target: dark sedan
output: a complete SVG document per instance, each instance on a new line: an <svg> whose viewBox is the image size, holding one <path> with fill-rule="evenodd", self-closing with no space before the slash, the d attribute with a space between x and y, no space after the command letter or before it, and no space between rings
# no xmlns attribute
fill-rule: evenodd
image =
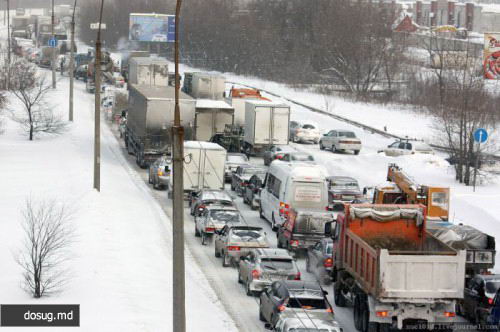
<svg viewBox="0 0 500 332"><path fill-rule="evenodd" d="M247 185L243 188L243 202L249 205L254 210L258 209L260 204L259 199L260 201L260 191L262 187L265 177L265 173L257 173L252 176L249 180Z"/></svg>
<svg viewBox="0 0 500 332"><path fill-rule="evenodd" d="M345 176L331 176L327 177L329 196L329 205L336 210L343 209L343 204L354 201L354 200L363 198L363 195L359 187L357 180L353 178Z"/></svg>
<svg viewBox="0 0 500 332"><path fill-rule="evenodd" d="M500 274L492 275L494 274L482 275L478 274L473 277L467 284L464 291L464 298L459 305L459 312L465 317L478 324L482 325L486 324L489 315L493 306L495 295L500 287Z"/></svg>
<svg viewBox="0 0 500 332"><path fill-rule="evenodd" d="M325 238L323 239L307 249L306 260L306 270L311 273L315 275L317 279L327 284L331 284L331 273L333 266L333 242L331 238Z"/></svg>
<svg viewBox="0 0 500 332"><path fill-rule="evenodd" d="M277 158L279 159L283 157L285 153L292 152L296 152L296 150L292 147L288 145L273 145L268 149L264 151L263 156L264 161L264 165L268 166L271 162Z"/></svg>
<svg viewBox="0 0 500 332"><path fill-rule="evenodd" d="M244 188L247 186L250 179L254 174L266 174L266 168L249 165L245 165L243 166L239 166L236 171L232 173L231 190L236 191L237 194L242 196Z"/></svg>

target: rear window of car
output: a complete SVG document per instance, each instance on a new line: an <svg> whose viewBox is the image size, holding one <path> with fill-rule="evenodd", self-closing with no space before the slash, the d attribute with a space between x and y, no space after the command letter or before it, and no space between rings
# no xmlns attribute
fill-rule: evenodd
<svg viewBox="0 0 500 332"><path fill-rule="evenodd" d="M359 186L357 182L356 181L346 180L333 180L330 182L330 186L336 188L355 189L359 189Z"/></svg>
<svg viewBox="0 0 500 332"><path fill-rule="evenodd" d="M215 210L211 210L210 217L215 220L220 221L227 223L231 222L232 223L237 222L241 221L240 220L238 212L234 211Z"/></svg>
<svg viewBox="0 0 500 332"><path fill-rule="evenodd" d="M258 239L264 236L264 232L261 230L233 230L232 234L236 237L254 239Z"/></svg>
<svg viewBox="0 0 500 332"><path fill-rule="evenodd" d="M301 127L304 129L316 129L316 127L314 125L310 124L306 124Z"/></svg>
<svg viewBox="0 0 500 332"><path fill-rule="evenodd" d="M487 293L496 293L497 291L500 287L500 279L498 280L491 280L486 282L485 289Z"/></svg>
<svg viewBox="0 0 500 332"><path fill-rule="evenodd" d="M352 132L343 131L345 132L340 131L342 132L338 132L338 136L340 137L355 138L356 138L356 135Z"/></svg>
<svg viewBox="0 0 500 332"><path fill-rule="evenodd" d="M294 308L313 309L328 309L325 299L305 298L291 297L288 303L288 307Z"/></svg>
<svg viewBox="0 0 500 332"><path fill-rule="evenodd" d="M293 262L291 259L279 258L262 258L261 260L261 264L263 268L270 270L292 270L294 266L293 267Z"/></svg>
<svg viewBox="0 0 500 332"><path fill-rule="evenodd" d="M248 158L246 156L242 155L228 155L227 157L227 161L231 163L243 163L248 162Z"/></svg>
<svg viewBox="0 0 500 332"><path fill-rule="evenodd" d="M292 154L291 156L291 160L296 161L314 161L314 157L312 155L306 154Z"/></svg>
<svg viewBox="0 0 500 332"><path fill-rule="evenodd" d="M253 174L262 174L266 173L266 171L262 169L256 168L244 168L243 170L243 174L248 175Z"/></svg>

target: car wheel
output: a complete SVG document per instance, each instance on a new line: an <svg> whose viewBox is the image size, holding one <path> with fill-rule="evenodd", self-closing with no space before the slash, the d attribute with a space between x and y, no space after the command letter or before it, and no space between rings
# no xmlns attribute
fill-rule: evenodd
<svg viewBox="0 0 500 332"><path fill-rule="evenodd" d="M259 207L259 217L264 220L265 220L265 218L263 214L262 209L263 208Z"/></svg>
<svg viewBox="0 0 500 332"><path fill-rule="evenodd" d="M229 267L230 263L229 256L225 253L223 253L222 256L222 266L225 267Z"/></svg>
<svg viewBox="0 0 500 332"><path fill-rule="evenodd" d="M356 155L358 155L360 151L361 150L355 150L354 153Z"/></svg>
<svg viewBox="0 0 500 332"><path fill-rule="evenodd" d="M148 179L148 183L151 184L153 183L151 178L151 174L149 171Z"/></svg>
<svg viewBox="0 0 500 332"><path fill-rule="evenodd" d="M319 145L320 150L324 150L325 148L323 145L321 141L320 140Z"/></svg>
<svg viewBox="0 0 500 332"><path fill-rule="evenodd" d="M207 234L204 232L202 232L201 235L201 241L202 245L206 245L208 241Z"/></svg>
<svg viewBox="0 0 500 332"><path fill-rule="evenodd" d="M254 296L254 294L252 290L251 292L250 285L250 281L247 280L246 285L245 283L246 289L246 295L249 296Z"/></svg>
<svg viewBox="0 0 500 332"><path fill-rule="evenodd" d="M238 282L239 284L243 284L243 281L241 277L241 271L239 267L238 269Z"/></svg>
<svg viewBox="0 0 500 332"><path fill-rule="evenodd" d="M221 256L219 251L218 251L216 246L214 246L215 250L214 251L214 255L217 259L218 258Z"/></svg>
<svg viewBox="0 0 500 332"><path fill-rule="evenodd" d="M331 149L332 152L335 153L337 152L337 150L335 146L335 145L332 144Z"/></svg>
<svg viewBox="0 0 500 332"><path fill-rule="evenodd" d="M275 222L274 213L272 216L272 220L271 227L273 231L277 231L277 226Z"/></svg>
<svg viewBox="0 0 500 332"><path fill-rule="evenodd" d="M232 182L231 183L231 191L235 191L235 188Z"/></svg>
<svg viewBox="0 0 500 332"><path fill-rule="evenodd" d="M195 225L195 237L200 237L200 233L197 228L196 226L196 222Z"/></svg>

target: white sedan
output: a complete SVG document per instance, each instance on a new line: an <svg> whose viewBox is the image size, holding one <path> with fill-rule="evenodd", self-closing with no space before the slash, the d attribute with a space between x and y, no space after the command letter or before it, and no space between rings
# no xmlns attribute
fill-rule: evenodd
<svg viewBox="0 0 500 332"><path fill-rule="evenodd" d="M337 150L343 151L352 150L356 156L360 152L362 145L361 140L357 138L354 132L345 130L331 130L321 138L319 144L321 150L330 149L334 152L339 151Z"/></svg>
<svg viewBox="0 0 500 332"><path fill-rule="evenodd" d="M395 141L382 151L388 156L398 156L414 154L418 153L419 154L434 154L433 149L429 145L422 141Z"/></svg>

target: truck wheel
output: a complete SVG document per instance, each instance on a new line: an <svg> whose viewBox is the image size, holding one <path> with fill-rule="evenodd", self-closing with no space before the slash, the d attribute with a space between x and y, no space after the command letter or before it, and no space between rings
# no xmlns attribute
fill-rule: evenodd
<svg viewBox="0 0 500 332"><path fill-rule="evenodd" d="M320 150L324 150L325 148L323 145L321 141L320 140L319 145Z"/></svg>
<svg viewBox="0 0 500 332"><path fill-rule="evenodd" d="M195 225L195 237L200 237L200 233L197 229L196 224Z"/></svg>
<svg viewBox="0 0 500 332"><path fill-rule="evenodd" d="M355 150L354 153L356 155L358 155L360 151L361 150Z"/></svg>
<svg viewBox="0 0 500 332"><path fill-rule="evenodd" d="M339 307L345 307L346 305L346 300L341 290L340 280L334 283L334 303Z"/></svg>
<svg viewBox="0 0 500 332"><path fill-rule="evenodd" d="M360 309L359 297L357 296L356 296L354 301L353 310L353 320L355 328L359 331L362 331L362 325L360 311L361 307Z"/></svg>

